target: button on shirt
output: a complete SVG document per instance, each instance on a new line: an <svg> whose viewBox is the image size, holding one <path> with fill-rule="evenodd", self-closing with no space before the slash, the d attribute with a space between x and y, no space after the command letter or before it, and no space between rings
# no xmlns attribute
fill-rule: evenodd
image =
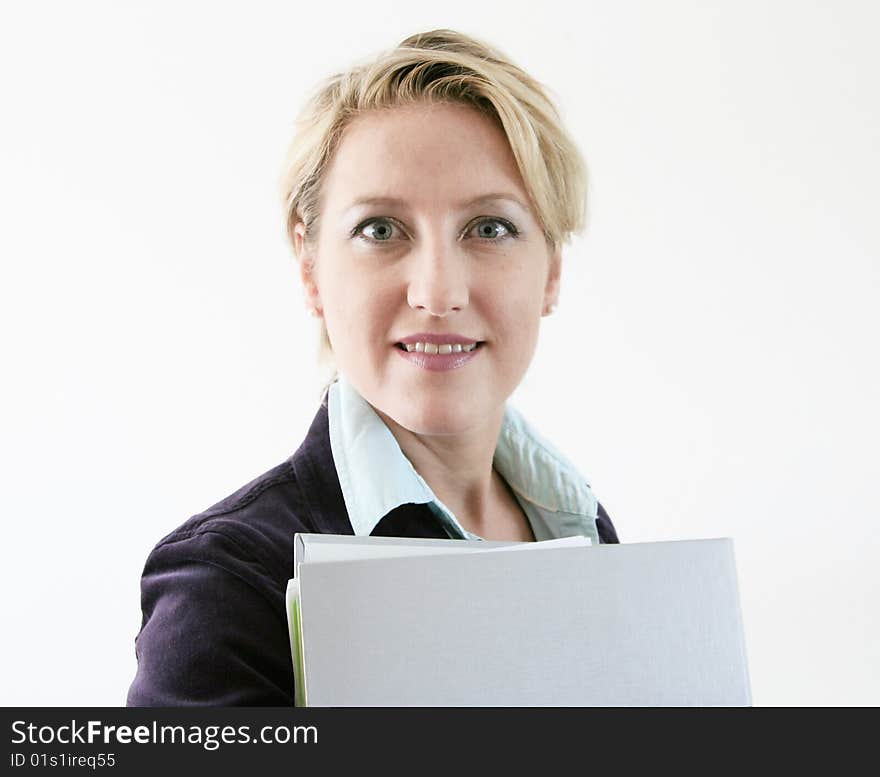
<svg viewBox="0 0 880 777"><path fill-rule="evenodd" d="M480 540L485 539L464 529L451 511L437 497L406 456L382 419L341 373L328 390L329 438L341 489L351 525L356 536L370 535L385 514L404 504L427 504L451 538ZM527 517L536 541L579 535L589 537L594 545L600 542L597 526L598 503L587 481L566 458L532 428L521 414L508 402L505 407L501 429L493 458L493 466L507 483Z"/></svg>

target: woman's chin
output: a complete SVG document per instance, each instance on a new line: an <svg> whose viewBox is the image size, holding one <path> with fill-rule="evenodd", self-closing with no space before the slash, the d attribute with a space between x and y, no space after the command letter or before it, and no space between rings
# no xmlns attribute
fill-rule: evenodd
<svg viewBox="0 0 880 777"><path fill-rule="evenodd" d="M415 434L436 436L461 434L479 425L479 419L474 417L472 412L463 412L461 407L417 406L410 404L393 415L394 420L409 431Z"/></svg>

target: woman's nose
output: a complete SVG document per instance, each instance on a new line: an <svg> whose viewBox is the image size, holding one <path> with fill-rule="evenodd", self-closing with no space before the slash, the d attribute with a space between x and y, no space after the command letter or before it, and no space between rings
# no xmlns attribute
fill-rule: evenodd
<svg viewBox="0 0 880 777"><path fill-rule="evenodd" d="M460 310L468 304L469 298L468 277L466 265L466 255L454 246L440 246L434 244L412 253L412 266L408 289L408 302L411 307L425 310L435 316L444 316L454 310Z"/></svg>

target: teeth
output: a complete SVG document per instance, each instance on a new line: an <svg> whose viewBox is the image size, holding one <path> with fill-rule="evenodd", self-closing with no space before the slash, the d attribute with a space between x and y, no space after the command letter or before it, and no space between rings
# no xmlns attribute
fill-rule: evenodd
<svg viewBox="0 0 880 777"><path fill-rule="evenodd" d="M406 350L410 352L414 351L432 354L443 354L463 352L471 352L476 346L476 342L468 345L456 344L437 344L418 342L414 343L405 344Z"/></svg>

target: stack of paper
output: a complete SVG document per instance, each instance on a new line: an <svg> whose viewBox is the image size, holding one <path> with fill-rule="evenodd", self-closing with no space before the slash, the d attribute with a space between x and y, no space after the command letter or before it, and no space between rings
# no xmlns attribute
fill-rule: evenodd
<svg viewBox="0 0 880 777"><path fill-rule="evenodd" d="M295 541L295 578L288 583L287 604L298 706L748 706L751 698L731 538L590 546L588 537L523 543L296 534Z"/></svg>

